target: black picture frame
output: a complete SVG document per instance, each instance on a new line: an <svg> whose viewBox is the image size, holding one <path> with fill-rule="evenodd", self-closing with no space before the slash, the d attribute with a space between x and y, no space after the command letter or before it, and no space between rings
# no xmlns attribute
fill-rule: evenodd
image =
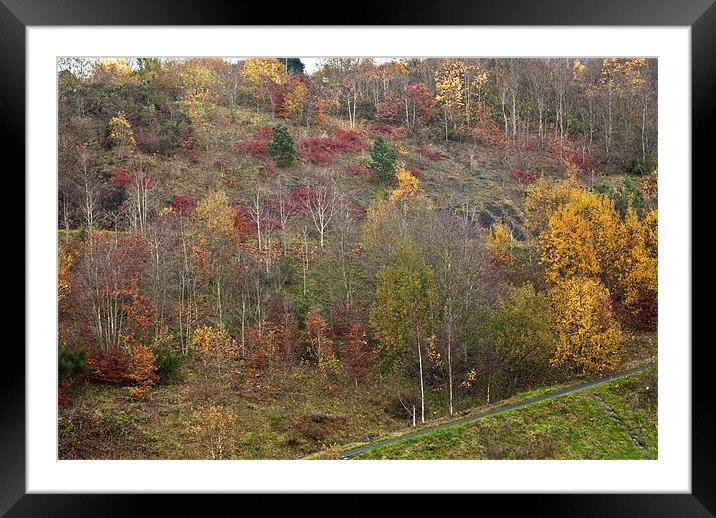
<svg viewBox="0 0 716 518"><path fill-rule="evenodd" d="M195 2L190 0L122 0L0 0L0 144L24 166L25 132L25 30L28 26L67 25L331 25L348 19L355 25L526 25L691 26L692 118L692 162L706 164L710 154L707 145L713 145L716 83L716 7L713 0L605 0L576 3L572 0L515 0L431 2L427 1L365 2L354 4L349 17L337 16L336 4L323 1L282 6L280 10L264 3ZM480 507L489 499L509 499L511 510L517 503L528 507L530 513L557 516L714 516L716 512L716 426L714 418L714 389L709 376L712 365L708 360L711 339L692 345L692 492L688 494L596 494L480 496ZM25 385L24 354L14 345L18 358L6 364L0 383L0 516L127 516L151 508L145 497L130 495L25 494ZM175 495L161 498L163 507L171 497L174 506L185 506L185 498ZM341 509L359 512L363 505L342 502ZM354 502L364 497L353 495L349 498ZM3 354L11 354L9 342ZM412 505L423 505L418 498ZM689 344L669 344L681 347Z"/></svg>

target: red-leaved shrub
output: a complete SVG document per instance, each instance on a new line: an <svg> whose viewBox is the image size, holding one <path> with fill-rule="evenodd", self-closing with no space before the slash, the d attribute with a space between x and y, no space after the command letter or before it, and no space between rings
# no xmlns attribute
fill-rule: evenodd
<svg viewBox="0 0 716 518"><path fill-rule="evenodd" d="M117 349L111 349L104 353L92 353L87 360L87 364L89 368L88 376L90 380L97 382L118 385L128 384L131 380L128 374L129 361L126 355L121 351Z"/></svg>

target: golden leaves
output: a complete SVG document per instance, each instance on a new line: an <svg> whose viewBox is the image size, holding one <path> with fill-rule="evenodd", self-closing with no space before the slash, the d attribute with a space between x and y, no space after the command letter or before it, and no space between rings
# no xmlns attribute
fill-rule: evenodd
<svg viewBox="0 0 716 518"><path fill-rule="evenodd" d="M616 367L620 359L620 348L623 338L620 326L613 316L609 291L600 281L581 277L565 279L552 290L552 303L555 313L555 328L557 336L554 353L551 364L561 366L567 363L572 365L576 371L585 374L597 374Z"/></svg>
<svg viewBox="0 0 716 518"><path fill-rule="evenodd" d="M132 147L136 145L133 129L122 110L115 116L109 119L109 123L110 133L109 137L112 142L117 145L122 145Z"/></svg>
<svg viewBox="0 0 716 518"><path fill-rule="evenodd" d="M241 73L247 80L255 86L263 86L272 82L278 84L283 84L287 77L287 70L285 65L276 58L252 58L245 61L242 68Z"/></svg>
<svg viewBox="0 0 716 518"><path fill-rule="evenodd" d="M463 93L464 85L465 65L462 61L451 59L442 62L440 67L435 71L436 95L435 100L443 105L448 109L458 108L464 105Z"/></svg>
<svg viewBox="0 0 716 518"><path fill-rule="evenodd" d="M418 192L419 182L417 178L406 168L404 164L397 164L395 170L398 186L392 190L389 197L390 201L405 200L416 196Z"/></svg>

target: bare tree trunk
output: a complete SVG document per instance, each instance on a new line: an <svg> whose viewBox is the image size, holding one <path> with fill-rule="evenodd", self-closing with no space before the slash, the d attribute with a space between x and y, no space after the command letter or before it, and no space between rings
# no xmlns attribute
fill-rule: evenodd
<svg viewBox="0 0 716 518"><path fill-rule="evenodd" d="M425 424L425 403L424 388L423 367L422 354L420 341L419 336L419 327L416 320L416 343L418 352L419 364L420 387L421 397L421 422Z"/></svg>

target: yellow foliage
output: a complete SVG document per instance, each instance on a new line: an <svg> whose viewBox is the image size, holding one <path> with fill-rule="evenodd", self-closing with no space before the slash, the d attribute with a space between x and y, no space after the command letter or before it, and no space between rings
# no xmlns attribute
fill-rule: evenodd
<svg viewBox="0 0 716 518"><path fill-rule="evenodd" d="M602 67L600 81L603 85L609 82L614 82L622 85L633 92L643 85L645 81L642 74L642 70L646 65L647 61L643 58L607 58L602 61Z"/></svg>
<svg viewBox="0 0 716 518"><path fill-rule="evenodd" d="M126 118L123 112L120 111L116 116L112 117L109 121L110 133L109 137L112 142L118 145L122 145L132 147L136 145L136 142L131 124L129 122Z"/></svg>
<svg viewBox="0 0 716 518"><path fill-rule="evenodd" d="M461 60L450 59L442 62L440 66L435 73L436 95L435 100L443 105L449 110L463 106L464 102L463 93L464 85L465 65Z"/></svg>
<svg viewBox="0 0 716 518"><path fill-rule="evenodd" d="M125 58L100 58L94 65L94 72L95 78L105 80L109 78L122 80L130 77L133 72L128 60Z"/></svg>
<svg viewBox="0 0 716 518"><path fill-rule="evenodd" d="M605 286L597 280L582 278L569 278L553 289L551 295L555 316L556 339L554 355L550 362L555 366L570 365L578 373L591 375L615 368L619 362L623 336L619 325L613 317L609 292Z"/></svg>
<svg viewBox="0 0 716 518"><path fill-rule="evenodd" d="M509 261L511 256L510 251L510 246L513 242L514 238L509 228L505 224L497 223L491 226L487 235L486 246L491 255L495 261L501 264L505 264Z"/></svg>
<svg viewBox="0 0 716 518"><path fill-rule="evenodd" d="M641 220L633 208L628 209L625 221L621 218L609 196L592 192L580 187L573 179L555 183L540 180L529 190L525 204L526 222L529 229L543 229L538 236L542 250L541 260L545 267L547 278L557 284L578 276L596 279L603 278L612 291L616 300L635 313L639 310L637 304L643 297L655 297L657 293L658 212L655 208L648 210ZM543 221L546 216L548 221L545 228Z"/></svg>
<svg viewBox="0 0 716 518"><path fill-rule="evenodd" d="M232 433L236 424L236 417L221 405L210 405L193 411L192 421L187 430L198 439L205 444L212 459L220 459L224 458L227 451L232 445L231 442Z"/></svg>
<svg viewBox="0 0 716 518"><path fill-rule="evenodd" d="M557 283L566 278L577 276L596 276L600 271L596 248L588 221L580 215L574 207L568 205L557 209L550 218L548 224L548 229L540 235L540 243L543 250L541 262L545 264L547 277L552 281Z"/></svg>
<svg viewBox="0 0 716 518"><path fill-rule="evenodd" d="M223 326L216 328L209 326L199 326L194 331L192 336L191 345L192 350L203 360L205 364L212 358L230 359L236 356L238 349L236 341L230 336Z"/></svg>
<svg viewBox="0 0 716 518"><path fill-rule="evenodd" d="M625 223L625 234L624 244L615 261L614 269L617 279L617 287L624 300L625 307L633 311L639 311L635 306L642 296L656 296L658 288L657 232L656 223L657 216L655 208L648 212L644 220L640 221L635 211L630 208Z"/></svg>
<svg viewBox="0 0 716 518"><path fill-rule="evenodd" d="M542 177L527 187L524 204L525 226L533 235L537 235L546 229L550 216L561 206L566 204L582 190L578 183L573 179L568 179L556 182L556 181Z"/></svg>
<svg viewBox="0 0 716 518"><path fill-rule="evenodd" d="M230 238L235 234L234 229L234 213L229 204L229 200L226 194L222 191L216 191L205 198L198 204L195 213L198 235L204 238L208 238L212 236Z"/></svg>
<svg viewBox="0 0 716 518"><path fill-rule="evenodd" d="M300 117L304 108L308 91L306 85L301 82L296 83L286 94L284 100L284 107L287 117Z"/></svg>
<svg viewBox="0 0 716 518"><path fill-rule="evenodd" d="M390 201L403 200L417 196L419 185L419 181L407 169L404 164L397 164L395 170L395 172L398 184L396 188L392 190L389 197Z"/></svg>
<svg viewBox="0 0 716 518"><path fill-rule="evenodd" d="M65 246L59 245L58 250L58 304L69 292L71 288L70 271L78 256L77 252Z"/></svg>
<svg viewBox="0 0 716 518"><path fill-rule="evenodd" d="M283 84L287 77L287 71L286 66L282 62L275 58L252 58L245 61L242 68L241 73L245 79L255 86L262 87L272 82L278 84Z"/></svg>

